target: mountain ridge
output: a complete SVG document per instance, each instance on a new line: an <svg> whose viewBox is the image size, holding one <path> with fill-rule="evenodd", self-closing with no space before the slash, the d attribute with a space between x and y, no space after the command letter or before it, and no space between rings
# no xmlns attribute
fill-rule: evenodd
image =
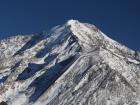
<svg viewBox="0 0 140 105"><path fill-rule="evenodd" d="M53 28L48 32L44 32L39 34L27 36L16 36L0 41L0 83L0 101L5 101L9 105L66 105L94 105L129 105L134 104L139 105L140 103L140 61L140 53L136 52L117 42L108 37L97 28L93 25L86 23L82 23L77 20L70 20L63 25L60 25Z"/></svg>

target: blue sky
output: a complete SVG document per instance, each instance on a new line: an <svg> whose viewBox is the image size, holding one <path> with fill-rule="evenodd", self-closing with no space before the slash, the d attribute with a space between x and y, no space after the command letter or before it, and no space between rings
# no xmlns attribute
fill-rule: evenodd
<svg viewBox="0 0 140 105"><path fill-rule="evenodd" d="M82 22L85 22L90 23L95 25L106 34L110 37L117 41L122 43L135 50L136 50L140 51L140 0L0 0L0 39L2 39L13 35L22 34L30 34L44 31L49 29L54 26L65 23L67 20L72 19L76 19Z"/></svg>

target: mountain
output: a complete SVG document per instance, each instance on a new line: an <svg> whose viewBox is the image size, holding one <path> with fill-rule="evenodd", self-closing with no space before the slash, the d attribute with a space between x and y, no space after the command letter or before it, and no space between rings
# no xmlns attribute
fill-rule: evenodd
<svg viewBox="0 0 140 105"><path fill-rule="evenodd" d="M0 41L0 102L8 105L140 105L140 53L132 50L108 37L97 28L93 25L86 23L81 23L76 20L70 20L63 25L60 25L53 28L49 31L36 34L21 36L23 35L14 36Z"/></svg>

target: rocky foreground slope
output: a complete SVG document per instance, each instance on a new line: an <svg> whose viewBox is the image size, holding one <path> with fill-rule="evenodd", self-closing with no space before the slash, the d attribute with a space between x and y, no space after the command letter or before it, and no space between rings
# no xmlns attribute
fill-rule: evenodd
<svg viewBox="0 0 140 105"><path fill-rule="evenodd" d="M9 105L140 105L140 53L132 50L124 46L113 40L108 37L93 25L85 23L81 23L75 20L69 20L66 24L54 27L49 31L34 35L22 36L14 36L4 40L0 40L0 102L5 102Z"/></svg>

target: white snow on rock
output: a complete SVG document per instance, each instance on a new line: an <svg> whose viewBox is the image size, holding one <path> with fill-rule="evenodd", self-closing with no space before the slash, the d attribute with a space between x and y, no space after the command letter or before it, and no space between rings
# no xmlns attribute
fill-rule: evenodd
<svg viewBox="0 0 140 105"><path fill-rule="evenodd" d="M106 35L102 32L95 26L87 23L82 23L77 20L69 20L63 25L59 25L53 28L49 31L31 35L21 36L20 35L11 37L0 41L0 102L4 101L9 105L140 105L140 54L113 40Z"/></svg>

